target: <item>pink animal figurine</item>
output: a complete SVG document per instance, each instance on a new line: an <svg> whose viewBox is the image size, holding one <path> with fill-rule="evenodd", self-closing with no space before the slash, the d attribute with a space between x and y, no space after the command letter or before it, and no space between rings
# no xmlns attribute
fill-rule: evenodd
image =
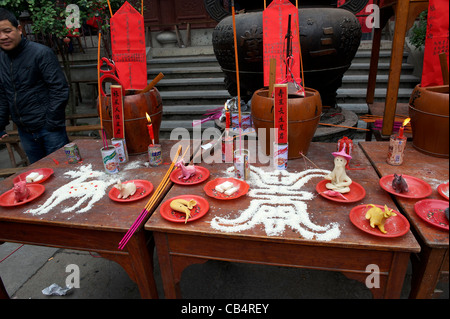
<svg viewBox="0 0 450 319"><path fill-rule="evenodd" d="M27 186L27 182L25 181L21 181L19 182L14 184L13 191L14 189L14 195L16 203L19 203L27 199L30 195L30 191Z"/></svg>
<svg viewBox="0 0 450 319"><path fill-rule="evenodd" d="M179 177L183 179L183 180L187 180L188 179L196 174L196 169L195 165L191 165L185 166L185 163L183 159L182 159L175 164L176 167L180 168L182 172L182 176Z"/></svg>

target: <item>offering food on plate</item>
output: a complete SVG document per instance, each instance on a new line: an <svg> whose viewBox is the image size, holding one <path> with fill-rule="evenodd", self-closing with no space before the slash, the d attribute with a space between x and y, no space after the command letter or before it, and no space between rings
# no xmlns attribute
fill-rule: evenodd
<svg viewBox="0 0 450 319"><path fill-rule="evenodd" d="M118 189L120 192L117 197L120 199L126 199L130 196L133 196L135 193L137 188L133 181L125 184L122 184L120 179L114 187Z"/></svg>
<svg viewBox="0 0 450 319"><path fill-rule="evenodd" d="M186 214L186 218L185 223L186 223L190 216L190 210L194 208L197 204L197 202L196 201L192 199L188 201L183 199L176 199L171 201L170 205L171 209L176 210L174 211L180 212Z"/></svg>
<svg viewBox="0 0 450 319"><path fill-rule="evenodd" d="M340 192L329 190L327 191L321 192L325 195L333 197L339 197L345 200L347 200L349 199L340 193Z"/></svg>
<svg viewBox="0 0 450 319"><path fill-rule="evenodd" d="M218 184L215 188L215 190L221 193L225 193L228 190L234 187L234 184L232 182L228 181L225 182L220 184Z"/></svg>
<svg viewBox="0 0 450 319"><path fill-rule="evenodd" d="M182 159L175 164L175 166L181 169L182 173L180 177L178 177L184 179L182 180L186 180L188 179L196 174L196 169L195 165L191 165L185 166L185 163L183 159Z"/></svg>
<svg viewBox="0 0 450 319"><path fill-rule="evenodd" d="M223 193L226 195L231 196L239 190L239 187L232 187L228 189Z"/></svg>
<svg viewBox="0 0 450 319"><path fill-rule="evenodd" d="M404 176L400 175L394 174L394 178L392 182L392 188L398 193L405 193L409 191L408 185L406 181L403 177Z"/></svg>
<svg viewBox="0 0 450 319"><path fill-rule="evenodd" d="M332 182L326 184L326 188L340 193L350 193L350 186L352 182L351 178L347 176L345 168L348 162L352 157L345 152L345 146L340 152L336 152L332 153L335 158L334 161L334 167L333 171L329 174L324 177Z"/></svg>
<svg viewBox="0 0 450 319"><path fill-rule="evenodd" d="M26 176L26 182L29 183L37 182L43 179L44 177L44 175L42 175L37 172L33 172Z"/></svg>
<svg viewBox="0 0 450 319"><path fill-rule="evenodd" d="M384 227L385 223L387 219L393 216L397 216L396 214L385 205L384 207L384 211L380 208L374 205L370 204L366 207L372 206L371 207L367 212L365 216L366 219L370 220L370 226L374 229L376 225L382 233L386 234L387 232Z"/></svg>
<svg viewBox="0 0 450 319"><path fill-rule="evenodd" d="M14 189L14 196L16 203L19 203L24 201L27 200L30 195L30 191L27 186L27 182L25 181L21 181L19 182L14 184L13 191Z"/></svg>

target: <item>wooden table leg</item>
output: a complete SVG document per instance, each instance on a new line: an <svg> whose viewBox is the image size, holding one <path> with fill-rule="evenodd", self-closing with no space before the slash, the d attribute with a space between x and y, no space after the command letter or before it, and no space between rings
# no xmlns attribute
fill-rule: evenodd
<svg viewBox="0 0 450 319"><path fill-rule="evenodd" d="M383 298L388 299L398 299L400 298L407 270L410 257L410 253L395 253L389 273L388 282L387 280L385 291L384 289L384 294Z"/></svg>
<svg viewBox="0 0 450 319"><path fill-rule="evenodd" d="M139 288L142 299L158 299L158 295L154 278L153 256L154 246L152 241L149 245L148 240L154 241L146 237L145 231L141 230L134 234L128 243L127 248L130 255L132 266L134 270L136 282Z"/></svg>
<svg viewBox="0 0 450 319"><path fill-rule="evenodd" d="M156 248L158 252L158 258L159 264L163 285L165 299L173 299L181 297L179 282L175 282L175 278L173 272L170 255L169 248L167 240L167 236L163 233L153 232Z"/></svg>
<svg viewBox="0 0 450 319"><path fill-rule="evenodd" d="M411 286L411 291L409 297L411 299L429 299L433 297L434 291L439 279L440 271L444 261L444 257L448 255L448 249L435 249L424 246L418 256L419 260L413 260L413 270Z"/></svg>

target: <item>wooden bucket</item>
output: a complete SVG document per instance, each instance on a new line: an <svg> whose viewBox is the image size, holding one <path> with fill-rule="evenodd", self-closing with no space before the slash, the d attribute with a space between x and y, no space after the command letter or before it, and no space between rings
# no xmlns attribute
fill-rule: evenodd
<svg viewBox="0 0 450 319"><path fill-rule="evenodd" d="M320 120L322 109L322 105L319 92L310 88L305 88L305 98L298 95L289 95L288 100L288 159L293 159L301 157L300 153L307 155L310 145ZM274 99L268 97L268 89L261 89L253 93L251 111L254 125L257 132L259 128L263 128L267 129L274 128ZM270 155L270 130L266 130L266 155Z"/></svg>
<svg viewBox="0 0 450 319"><path fill-rule="evenodd" d="M409 104L409 115L411 119L411 124L413 135L413 146L420 151L431 156L449 158L449 85L422 88L420 85L417 85L411 96Z"/></svg>
<svg viewBox="0 0 450 319"><path fill-rule="evenodd" d="M147 127L148 122L146 116L146 112L151 118L154 133L155 143L159 143L159 133L161 124L163 109L162 101L158 89L154 88L148 92L143 94L135 94L134 90L126 91L123 104L124 114L125 137L128 151L129 154L140 154L148 152L148 146L151 142ZM113 131L111 103L110 94L102 98L102 123L108 139L112 138Z"/></svg>

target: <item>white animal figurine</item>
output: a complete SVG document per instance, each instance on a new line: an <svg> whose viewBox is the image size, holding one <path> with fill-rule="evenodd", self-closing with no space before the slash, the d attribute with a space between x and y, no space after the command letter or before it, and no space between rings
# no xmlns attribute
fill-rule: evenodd
<svg viewBox="0 0 450 319"><path fill-rule="evenodd" d="M345 146L340 152L336 152L332 153L335 158L334 161L334 167L333 171L329 174L324 177L332 182L326 184L326 188L340 193L350 193L350 187L352 181L347 175L345 169L348 160L352 158L350 155L346 154L345 150Z"/></svg>
<svg viewBox="0 0 450 319"><path fill-rule="evenodd" d="M124 184L122 184L120 179L114 187L118 189L120 192L120 194L116 197L119 199L126 199L130 196L134 195L136 191L136 185L132 182Z"/></svg>

